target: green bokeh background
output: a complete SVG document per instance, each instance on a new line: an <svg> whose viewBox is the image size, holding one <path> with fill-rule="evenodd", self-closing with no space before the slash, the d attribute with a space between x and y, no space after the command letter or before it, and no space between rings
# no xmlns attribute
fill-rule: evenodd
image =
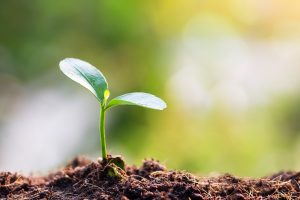
<svg viewBox="0 0 300 200"><path fill-rule="evenodd" d="M283 1L271 1L267 3L247 1L243 3L234 0L222 2L218 1L175 0L169 1L66 0L62 1L12 0L0 2L0 77L1 109L0 126L4 126L8 119L6 115L14 105L15 97L11 88L21 86L27 88L25 92L33 88L41 90L46 87L59 88L68 86L71 93L78 89L80 95L87 95L90 99L94 98L71 82L58 71L58 62L65 57L76 57L87 61L97 66L108 79L112 97L130 91L143 91L155 94L165 100L168 104L167 110L159 112L130 107L115 108L110 114L107 129L109 151L115 154L122 154L130 164L139 164L143 158L155 157L172 169L182 169L200 174L209 174L215 172L227 172L242 176L259 176L285 169L300 170L300 162L298 158L300 152L300 86L299 82L300 52L296 47L299 43L300 25L300 4L295 2L291 5ZM191 84L195 90L205 88L208 93L215 90L214 86L228 71L224 70L222 61L214 66L210 65L228 51L234 51L230 47L236 38L241 39L247 44L261 43L260 47L278 41L280 43L268 49L285 53L287 58L294 58L294 68L288 68L289 62L282 62L279 67L291 73L276 75L274 81L269 77L269 72L279 70L266 62L266 72L259 77L253 76L249 78L258 85L257 90L268 91L267 100L257 103L255 96L243 89L243 94L250 96L245 107L237 110L217 95L211 95L209 106L201 106L201 100L194 109L192 103L194 90L189 90ZM80 153L94 156L99 154L97 124L90 129L95 132L91 139L83 140L64 160L69 159ZM203 72L203 78L194 84L190 82L191 78L183 73L180 80L173 76L184 65L178 61L181 56L187 56L188 63L195 61L194 68ZM179 46L186 36L198 38L192 45L196 46L191 52L197 51L197 45L208 51L198 58L208 65L197 64L194 56L189 57L190 53ZM248 64L250 70L257 71L255 60L271 59L262 56L251 58L255 61ZM229 38L226 48L213 48L224 38ZM263 83L269 79L273 86L265 89ZM177 85L181 92L187 82L186 93L177 93ZM244 61L232 56L232 63ZM290 80L289 86L283 87L285 80ZM6 135L0 133L0 139ZM244 84L237 82L237 87ZM190 35L190 29L195 31ZM42 117L47 118L47 113Z"/></svg>

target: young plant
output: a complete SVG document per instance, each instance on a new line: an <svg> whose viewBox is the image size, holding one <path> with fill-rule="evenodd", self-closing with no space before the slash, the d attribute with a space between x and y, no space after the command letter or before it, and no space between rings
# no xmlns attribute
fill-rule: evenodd
<svg viewBox="0 0 300 200"><path fill-rule="evenodd" d="M59 63L60 68L63 73L71 79L86 88L96 97L100 104L100 121L99 123L100 139L102 150L102 155L103 161L107 161L108 157L107 156L106 144L105 133L105 117L106 111L110 108L120 105L134 105L154 109L158 110L162 110L166 108L166 103L161 99L151 94L140 92L127 93L112 99L113 100L108 101L110 93L106 79L102 73L98 69L87 62L74 58L66 58Z"/></svg>

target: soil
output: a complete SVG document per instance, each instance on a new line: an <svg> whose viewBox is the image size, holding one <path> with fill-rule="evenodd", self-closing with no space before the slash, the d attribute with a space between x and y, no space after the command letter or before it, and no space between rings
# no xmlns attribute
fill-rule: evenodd
<svg viewBox="0 0 300 200"><path fill-rule="evenodd" d="M26 177L19 174L6 172L0 173L0 199L73 199L119 199L123 200L132 199L229 199L233 200L254 199L300 199L300 172L283 172L259 179L250 179L240 178L227 174L216 177L198 177L189 173L178 171L168 170L156 160L144 160L142 167L126 166L124 171L120 168L116 167L116 173L112 175L107 172L107 164L99 162L93 162L82 157L78 157L61 170L44 177Z"/></svg>

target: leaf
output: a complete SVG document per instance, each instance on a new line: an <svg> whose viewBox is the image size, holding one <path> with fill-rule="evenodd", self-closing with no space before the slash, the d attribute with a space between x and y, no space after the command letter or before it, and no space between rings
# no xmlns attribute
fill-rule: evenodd
<svg viewBox="0 0 300 200"><path fill-rule="evenodd" d="M76 82L80 84L94 94L100 103L103 103L104 99L104 94L108 87L108 84L105 77L104 76L98 69L87 62L74 58L67 58L61 61L60 61L59 65L62 72L71 79Z"/></svg>
<svg viewBox="0 0 300 200"><path fill-rule="evenodd" d="M134 93L130 93L119 96L111 100L108 104L106 108L107 109L114 106L121 105L134 105L149 108L158 110L162 110L166 108L167 107L165 102L161 99L151 94L139 92L132 92Z"/></svg>

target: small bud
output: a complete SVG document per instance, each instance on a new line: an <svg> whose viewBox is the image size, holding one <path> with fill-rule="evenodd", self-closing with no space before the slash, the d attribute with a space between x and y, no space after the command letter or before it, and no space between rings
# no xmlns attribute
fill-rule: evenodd
<svg viewBox="0 0 300 200"><path fill-rule="evenodd" d="M110 92L107 88L104 93L104 97L105 101L107 101L110 95Z"/></svg>

